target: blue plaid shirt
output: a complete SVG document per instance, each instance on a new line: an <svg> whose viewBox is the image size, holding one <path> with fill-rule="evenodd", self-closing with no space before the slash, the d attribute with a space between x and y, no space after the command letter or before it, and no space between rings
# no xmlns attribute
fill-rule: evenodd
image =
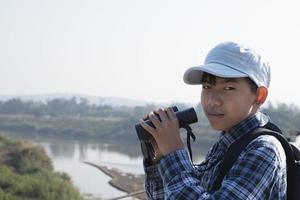
<svg viewBox="0 0 300 200"><path fill-rule="evenodd" d="M144 167L146 175L146 180L145 185L147 193L148 199L222 199L226 200L237 199L245 200L264 199L277 200L286 199L286 180L287 176L286 171L286 159L283 148L278 140L272 136L260 136L251 142L241 154L231 169L225 177L219 190L213 192L212 187L217 175L219 172L220 162L229 146L240 137L257 127L265 125L267 121L260 112L255 115L248 118L233 128L227 134L221 133L219 139L208 152L205 159L201 164L193 166L186 151L183 149L175 151L163 157L159 163L148 167Z"/></svg>

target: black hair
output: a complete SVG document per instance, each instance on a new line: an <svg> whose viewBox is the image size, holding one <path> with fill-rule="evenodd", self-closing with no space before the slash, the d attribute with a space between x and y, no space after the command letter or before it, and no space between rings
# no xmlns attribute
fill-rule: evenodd
<svg viewBox="0 0 300 200"><path fill-rule="evenodd" d="M201 84L206 83L210 83L208 84L215 85L216 83L216 76L208 73L204 72L202 76ZM255 93L255 95L257 90L258 86L254 83L255 82L248 77L245 77L250 87L251 92Z"/></svg>

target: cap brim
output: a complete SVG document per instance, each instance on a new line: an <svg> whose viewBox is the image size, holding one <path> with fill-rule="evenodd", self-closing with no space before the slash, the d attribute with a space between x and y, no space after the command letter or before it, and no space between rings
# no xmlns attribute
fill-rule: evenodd
<svg viewBox="0 0 300 200"><path fill-rule="evenodd" d="M200 84L201 85L203 72L205 72L213 75L216 76L224 78L235 78L248 77L248 75L242 72L236 70L232 68L231 67L216 63L210 63L208 64L202 65L194 67L189 68L184 74L183 78L185 83L193 85Z"/></svg>

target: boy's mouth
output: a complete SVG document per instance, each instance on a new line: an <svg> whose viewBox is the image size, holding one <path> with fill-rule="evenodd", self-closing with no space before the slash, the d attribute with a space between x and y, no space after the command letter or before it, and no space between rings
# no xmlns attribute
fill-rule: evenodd
<svg viewBox="0 0 300 200"><path fill-rule="evenodd" d="M207 112L207 117L212 120L216 120L220 119L224 117L224 113L214 112L209 112L208 114Z"/></svg>
<svg viewBox="0 0 300 200"><path fill-rule="evenodd" d="M208 113L208 116L217 117L221 117L225 115L221 113L220 113Z"/></svg>

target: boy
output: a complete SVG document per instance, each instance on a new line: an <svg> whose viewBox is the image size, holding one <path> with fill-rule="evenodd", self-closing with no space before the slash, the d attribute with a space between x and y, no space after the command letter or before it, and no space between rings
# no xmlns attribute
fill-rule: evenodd
<svg viewBox="0 0 300 200"><path fill-rule="evenodd" d="M150 165L146 161L144 165L146 176L146 191L149 199L240 199L244 200L249 199L286 199L286 158L281 144L275 137L264 135L255 139L246 147L225 177L220 188L216 190L212 188L220 169L220 164L228 147L239 138L259 127L265 126L270 119L258 110L267 98L270 81L270 69L268 64L262 60L261 56L253 50L236 43L226 42L218 45L211 50L206 57L204 65L190 68L184 73L184 81L188 84L202 84L201 99L201 104L212 128L221 131L219 140L213 146L208 153L205 160L199 165L193 167L179 135L179 125L175 114L170 108L154 111L161 117L160 121L152 111L149 115L149 119L154 123L154 129L141 120L141 124L155 139L151 142L155 148L155 156Z"/></svg>

